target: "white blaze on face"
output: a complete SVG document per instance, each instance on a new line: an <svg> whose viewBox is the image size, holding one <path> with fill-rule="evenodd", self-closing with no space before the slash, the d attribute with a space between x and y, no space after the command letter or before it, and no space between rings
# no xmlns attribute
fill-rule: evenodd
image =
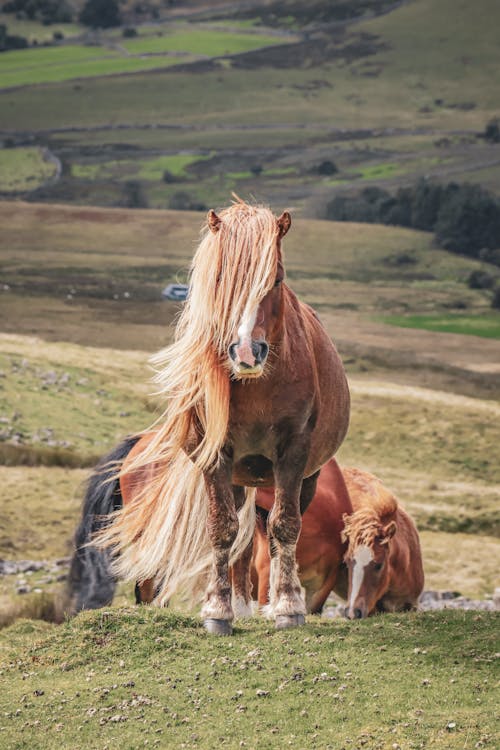
<svg viewBox="0 0 500 750"><path fill-rule="evenodd" d="M252 332L256 322L258 307L257 307L252 310L246 310L244 314L237 332L241 344L243 344L245 340L251 342Z"/></svg>
<svg viewBox="0 0 500 750"><path fill-rule="evenodd" d="M373 558L371 549L365 545L360 545L355 551L353 558L353 569L351 591L351 595L349 604L349 608L353 608L361 587L363 581L365 569Z"/></svg>

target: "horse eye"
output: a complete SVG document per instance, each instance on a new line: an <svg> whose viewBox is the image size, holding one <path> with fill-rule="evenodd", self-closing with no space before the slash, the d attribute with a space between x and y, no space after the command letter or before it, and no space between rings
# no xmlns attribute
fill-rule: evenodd
<svg viewBox="0 0 500 750"><path fill-rule="evenodd" d="M379 571L381 570L383 566L382 563L378 563L374 565L374 570L378 572Z"/></svg>
<svg viewBox="0 0 500 750"><path fill-rule="evenodd" d="M281 278L277 278L274 284L274 287L278 287L282 282L282 280Z"/></svg>

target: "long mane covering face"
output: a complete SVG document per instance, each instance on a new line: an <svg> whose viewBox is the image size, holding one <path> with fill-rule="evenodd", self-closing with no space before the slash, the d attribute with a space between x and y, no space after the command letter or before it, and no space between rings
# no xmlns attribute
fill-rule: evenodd
<svg viewBox="0 0 500 750"><path fill-rule="evenodd" d="M279 257L277 219L267 207L249 205L239 200L219 214L220 223L216 232L206 228L192 262L189 294L176 328L174 343L152 357L160 393L167 398L166 410L154 427L156 435L147 448L126 469L127 473L154 464L159 470L154 471L155 479L139 493L133 502L116 513L107 526L94 541L100 547L111 547L114 552L114 572L121 577L139 581L155 578L159 591L157 602L163 603L180 588L185 588L210 565L211 555L206 528L208 504L202 471L216 464L226 435L229 415L230 383L228 348L242 320L255 309L274 285ZM236 560L252 538L254 522L254 490L247 490L247 501L239 514L240 527L231 558ZM194 431L202 438L187 457L185 450Z"/></svg>

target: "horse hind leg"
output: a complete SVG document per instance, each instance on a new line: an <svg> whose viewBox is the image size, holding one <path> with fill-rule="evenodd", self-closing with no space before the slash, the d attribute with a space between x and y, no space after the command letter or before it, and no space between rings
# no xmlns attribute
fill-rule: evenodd
<svg viewBox="0 0 500 750"><path fill-rule="evenodd" d="M252 559L254 548L254 538L252 538L246 548L237 560L233 562L231 569L232 593L232 603L235 619L247 618L253 616L252 601L252 580L251 573ZM245 491L243 487L237 486L233 486L233 491L236 509L239 510L245 504Z"/></svg>
<svg viewBox="0 0 500 750"><path fill-rule="evenodd" d="M140 584L136 582L135 589L135 600L137 605L144 604L151 604L158 592L157 587L156 588L153 579L148 579Z"/></svg>
<svg viewBox="0 0 500 750"><path fill-rule="evenodd" d="M231 572L232 584L232 604L234 615L236 619L251 617L253 614L251 600L252 585L251 576L251 564L253 549L253 539L241 556L233 563Z"/></svg>

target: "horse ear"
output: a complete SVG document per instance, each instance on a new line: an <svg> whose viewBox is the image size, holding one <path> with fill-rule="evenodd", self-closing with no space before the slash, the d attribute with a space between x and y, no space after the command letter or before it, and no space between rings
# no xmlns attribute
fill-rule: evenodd
<svg viewBox="0 0 500 750"><path fill-rule="evenodd" d="M209 228L213 234L217 234L220 228L221 223L221 219L217 215L213 209L208 212L207 219Z"/></svg>
<svg viewBox="0 0 500 750"><path fill-rule="evenodd" d="M289 212L284 211L281 216L277 220L278 230L278 234L280 239L284 237L287 233L291 225L291 216Z"/></svg>
<svg viewBox="0 0 500 750"><path fill-rule="evenodd" d="M397 529L395 521L392 521L388 524L382 530L383 544L387 544L394 535Z"/></svg>

